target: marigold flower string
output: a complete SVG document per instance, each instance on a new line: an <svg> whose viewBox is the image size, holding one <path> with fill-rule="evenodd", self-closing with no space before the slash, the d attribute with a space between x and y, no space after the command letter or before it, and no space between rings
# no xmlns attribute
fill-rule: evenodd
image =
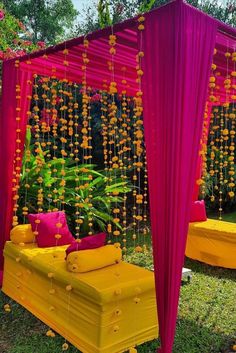
<svg viewBox="0 0 236 353"><path fill-rule="evenodd" d="M14 201L13 208L13 218L12 223L13 227L17 225L18 225L18 218L17 213L19 206L19 190L21 163L21 124L20 125L21 119L21 89L19 77L19 67L20 65L19 60L15 60L16 80L16 147L14 160L13 167L13 177L12 181L13 203Z"/></svg>

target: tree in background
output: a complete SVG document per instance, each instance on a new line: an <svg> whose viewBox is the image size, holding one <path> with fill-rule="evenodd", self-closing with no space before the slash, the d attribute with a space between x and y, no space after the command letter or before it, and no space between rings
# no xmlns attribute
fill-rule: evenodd
<svg viewBox="0 0 236 353"><path fill-rule="evenodd" d="M143 13L157 7L165 4L169 2L169 0L99 0L98 6L95 0L92 4L84 6L83 12L79 13L81 19L80 23L77 23L73 32L73 36L91 32L97 29L102 28L129 18L133 17L139 13ZM236 0L229 0L225 3L221 2L218 0L187 0L187 2L212 16L224 22L233 26L236 26Z"/></svg>
<svg viewBox="0 0 236 353"><path fill-rule="evenodd" d="M15 16L26 25L32 34L32 39L33 43L37 43L39 41L43 41L48 44L55 44L56 42L64 40L67 36L68 29L72 27L77 16L77 12L73 5L72 0L2 0L6 9L11 15Z"/></svg>
<svg viewBox="0 0 236 353"><path fill-rule="evenodd" d="M30 39L31 35L27 30L23 23L13 16L8 13L4 8L2 3L0 3L0 60L6 58L10 58L16 56L23 55L28 52L44 46L43 42L38 43L38 45L34 45ZM29 39L25 40L26 36Z"/></svg>

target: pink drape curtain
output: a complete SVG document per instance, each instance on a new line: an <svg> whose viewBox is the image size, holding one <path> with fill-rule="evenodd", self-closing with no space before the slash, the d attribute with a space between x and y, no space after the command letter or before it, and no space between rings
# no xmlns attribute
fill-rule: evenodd
<svg viewBox="0 0 236 353"><path fill-rule="evenodd" d="M177 2L163 7L158 11L146 17L143 41L145 54L144 59L144 124L147 155L151 217L157 300L160 331L161 347L158 353L171 353L174 339L181 277L192 198L196 173L200 140L201 136L209 76L216 36L216 24L213 20L183 3Z"/></svg>
<svg viewBox="0 0 236 353"><path fill-rule="evenodd" d="M11 229L12 211L12 189L13 167L14 156L16 147L16 80L17 78L15 65L13 61L3 63L3 80L2 87L3 85L0 124L0 151L1 155L0 162L0 239L0 282L1 280L1 274L3 267L3 253L2 253L5 241L9 239L10 229ZM19 83L21 86L21 110L20 115L21 119L20 123L21 133L20 137L23 145L25 137L25 133L27 120L27 112L29 104L29 100L26 99L27 95L31 94L32 85L27 84L27 81L31 79L31 73L19 70Z"/></svg>

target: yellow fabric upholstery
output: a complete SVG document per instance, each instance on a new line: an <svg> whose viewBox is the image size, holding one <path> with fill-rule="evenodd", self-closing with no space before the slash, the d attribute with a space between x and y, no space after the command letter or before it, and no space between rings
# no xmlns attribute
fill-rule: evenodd
<svg viewBox="0 0 236 353"><path fill-rule="evenodd" d="M136 266L123 262L97 270L84 273L74 273L66 271L65 250L67 246L63 246L51 248L39 248L34 244L22 246L7 242L4 251L5 262L4 267L3 291L30 311L47 325L63 336L84 353L119 353L127 351L132 346L154 339L158 336L155 293L154 277L152 272Z"/></svg>
<svg viewBox="0 0 236 353"><path fill-rule="evenodd" d="M208 219L207 221L203 222L198 222L190 223L189 227L186 250L186 256L206 263L214 266L218 266L228 268L236 269L236 224L212 219Z"/></svg>
<svg viewBox="0 0 236 353"><path fill-rule="evenodd" d="M25 243L32 243L35 241L35 237L34 235L30 224L24 224L22 225L18 225L13 228L10 233L10 238L12 242L16 244Z"/></svg>
<svg viewBox="0 0 236 353"><path fill-rule="evenodd" d="M68 255L67 260L67 267L68 271L76 273L81 273L91 271L105 267L111 265L113 265L120 262L122 257L122 253L121 249L112 245L107 245L102 247L94 249L85 250L72 252Z"/></svg>

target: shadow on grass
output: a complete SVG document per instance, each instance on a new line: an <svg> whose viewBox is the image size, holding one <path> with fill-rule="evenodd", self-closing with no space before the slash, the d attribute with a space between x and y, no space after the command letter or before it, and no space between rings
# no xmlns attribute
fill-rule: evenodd
<svg viewBox="0 0 236 353"><path fill-rule="evenodd" d="M223 268L221 267L211 266L209 265L186 257L184 267L188 268L195 272L220 279L227 279L231 280L236 281L236 270Z"/></svg>

